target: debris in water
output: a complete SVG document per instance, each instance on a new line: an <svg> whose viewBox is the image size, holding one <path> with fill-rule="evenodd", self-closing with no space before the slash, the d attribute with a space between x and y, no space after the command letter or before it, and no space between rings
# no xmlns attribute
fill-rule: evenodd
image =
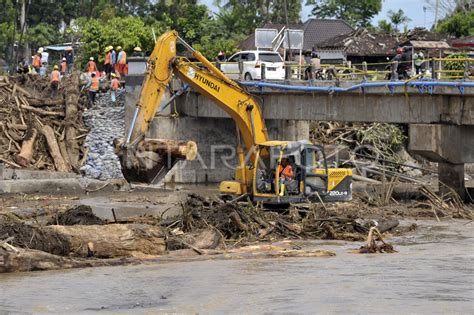
<svg viewBox="0 0 474 315"><path fill-rule="evenodd" d="M382 235L376 227L372 227L369 231L367 239L367 244L359 249L359 253L367 254L378 253L398 253L394 249L392 245L387 243L383 240Z"/></svg>

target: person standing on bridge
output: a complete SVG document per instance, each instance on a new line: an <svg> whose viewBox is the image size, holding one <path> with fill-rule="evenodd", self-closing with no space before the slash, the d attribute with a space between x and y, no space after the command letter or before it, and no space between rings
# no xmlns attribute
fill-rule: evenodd
<svg viewBox="0 0 474 315"><path fill-rule="evenodd" d="M413 58L416 71L416 74L422 73L422 68L424 61L424 57L423 52L420 51L420 52L414 54Z"/></svg>

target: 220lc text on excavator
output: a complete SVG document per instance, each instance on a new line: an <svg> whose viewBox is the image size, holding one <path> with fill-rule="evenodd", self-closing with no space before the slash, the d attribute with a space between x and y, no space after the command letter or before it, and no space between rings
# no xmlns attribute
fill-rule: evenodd
<svg viewBox="0 0 474 315"><path fill-rule="evenodd" d="M352 199L352 169L328 168L323 146L311 144L308 140L292 141L269 140L261 108L256 99L236 82L230 79L200 53L181 39L174 30L160 36L148 61L148 67L130 128L125 138L116 143L117 153L120 159L124 176L130 182L155 183L163 179L177 162L184 159L192 160L196 157L197 149L195 142L145 138L146 133L165 95L168 86L174 75L196 91L209 98L232 118L236 126L238 162L234 179L221 182L219 188L221 194L233 198L248 196L254 201L272 204L283 204L303 202L310 200L337 201L347 201ZM177 54L177 46L188 50L199 63L195 63Z"/></svg>

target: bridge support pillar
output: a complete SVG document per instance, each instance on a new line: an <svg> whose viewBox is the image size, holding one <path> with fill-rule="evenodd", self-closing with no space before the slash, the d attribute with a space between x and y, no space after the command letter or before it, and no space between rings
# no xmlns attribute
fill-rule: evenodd
<svg viewBox="0 0 474 315"><path fill-rule="evenodd" d="M420 155L433 162L438 162L438 169L439 189L442 194L452 189L463 198L466 196L464 179L464 163L474 163L474 126L470 125L454 125L432 124L411 124L409 130L409 151Z"/></svg>
<svg viewBox="0 0 474 315"><path fill-rule="evenodd" d="M301 120L266 120L268 134L270 139L274 139L291 141L298 140L309 140L309 121Z"/></svg>
<svg viewBox="0 0 474 315"><path fill-rule="evenodd" d="M449 193L452 188L463 200L466 196L464 176L464 164L454 164L447 162L438 162L438 170L439 192L443 194Z"/></svg>

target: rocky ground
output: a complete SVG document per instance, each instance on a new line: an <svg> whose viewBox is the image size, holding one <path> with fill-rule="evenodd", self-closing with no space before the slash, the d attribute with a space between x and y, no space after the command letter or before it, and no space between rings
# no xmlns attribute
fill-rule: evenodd
<svg viewBox="0 0 474 315"><path fill-rule="evenodd" d="M123 177L121 171L120 163L114 152L114 148L113 143L114 139L124 136L125 117L125 90L119 90L117 97L117 104L113 104L111 100L110 93L102 93L98 94L95 105L83 114L86 125L90 130L86 138L84 146L89 149L85 164L81 169L87 177L102 180L106 180Z"/></svg>

